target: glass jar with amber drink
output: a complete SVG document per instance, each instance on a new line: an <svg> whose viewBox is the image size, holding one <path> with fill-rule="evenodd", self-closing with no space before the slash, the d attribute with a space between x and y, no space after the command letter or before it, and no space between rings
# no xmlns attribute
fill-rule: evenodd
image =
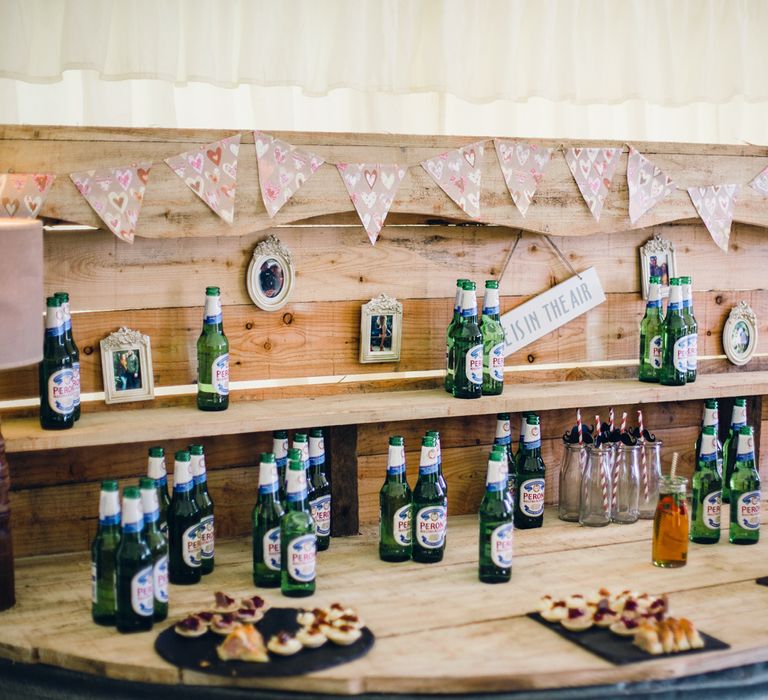
<svg viewBox="0 0 768 700"><path fill-rule="evenodd" d="M689 526L689 516L686 495L687 478L678 476L661 476L659 498L654 519L652 551L652 560L654 565L666 568L683 567L687 561Z"/></svg>

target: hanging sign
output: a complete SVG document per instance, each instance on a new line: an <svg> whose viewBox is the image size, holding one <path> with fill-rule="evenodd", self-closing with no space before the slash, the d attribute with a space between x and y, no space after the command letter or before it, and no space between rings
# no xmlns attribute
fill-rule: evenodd
<svg viewBox="0 0 768 700"><path fill-rule="evenodd" d="M592 267L539 295L501 316L500 321L505 333L504 355L507 356L558 328L605 301L605 295L595 268Z"/></svg>

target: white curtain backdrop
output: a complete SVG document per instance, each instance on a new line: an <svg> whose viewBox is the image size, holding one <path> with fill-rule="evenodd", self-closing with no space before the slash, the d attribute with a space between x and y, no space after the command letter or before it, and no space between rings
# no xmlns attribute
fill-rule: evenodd
<svg viewBox="0 0 768 700"><path fill-rule="evenodd" d="M657 140L768 143L768 0L282 0L0 0L0 123L280 129Z"/></svg>

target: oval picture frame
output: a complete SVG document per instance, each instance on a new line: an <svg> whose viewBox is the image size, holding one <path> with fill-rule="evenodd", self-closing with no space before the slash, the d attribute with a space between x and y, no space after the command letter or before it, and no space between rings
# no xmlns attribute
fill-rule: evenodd
<svg viewBox="0 0 768 700"><path fill-rule="evenodd" d="M756 317L750 306L745 301L740 301L731 311L724 327L722 339L724 351L730 362L738 366L746 365L752 358L756 350L758 338L758 329Z"/></svg>
<svg viewBox="0 0 768 700"><path fill-rule="evenodd" d="M246 283L248 295L256 306L266 311L275 311L283 307L288 301L293 290L295 279L295 272L290 250L274 235L270 235L255 246L246 276Z"/></svg>

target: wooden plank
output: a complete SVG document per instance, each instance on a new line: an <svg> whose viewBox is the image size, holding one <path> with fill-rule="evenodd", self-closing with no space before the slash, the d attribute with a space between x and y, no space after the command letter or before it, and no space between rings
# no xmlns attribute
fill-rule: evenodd
<svg viewBox="0 0 768 700"><path fill-rule="evenodd" d="M99 226L99 220L65 175L71 172L150 159L155 163L144 200L138 234L149 238L239 235L321 215L350 212L353 206L332 162L397 162L411 166L394 202L393 212L468 220L466 216L437 186L418 163L452 148L477 142L481 137L442 137L275 133L279 136L310 149L328 160L272 220L266 215L258 188L253 134L244 131L238 166L238 193L235 223L228 227L161 161L195 145L232 135L231 131L196 130L187 132L146 129L112 129L36 127L3 127L0 131L0 160L15 172L54 172L59 176L41 212L45 217ZM556 153L525 219L515 208L508 193L491 143L486 144L483 174L482 213L479 221L564 235L585 235L628 229L626 180L619 175L626 170L626 152L622 155L611 192L599 222L595 221L583 202L563 157ZM746 183L761 169L766 149L740 146L716 149L674 144L634 143L679 183L704 185L720 181ZM675 191L641 220L640 226L698 217L686 191ZM759 194L744 186L735 214L735 221L768 226L768 213ZM585 141L561 143L582 146ZM616 143L594 142L606 147Z"/></svg>
<svg viewBox="0 0 768 700"><path fill-rule="evenodd" d="M326 430L326 453L329 468L327 470L331 488L331 532L333 536L359 535L358 484L358 465L357 461L358 439L358 429L356 425L332 426Z"/></svg>
<svg viewBox="0 0 768 700"><path fill-rule="evenodd" d="M444 333L452 311L449 299L405 299L401 361L361 365L358 360L360 305L357 301L293 304L274 314L264 313L246 305L227 307L224 312L224 328L230 342L231 381L436 370L444 368ZM151 337L155 386L184 386L195 382L197 373L195 345L201 324L201 309L191 307L78 314L74 321L75 338L81 350L81 384L83 393L103 391L103 384L99 341L122 325L139 330ZM635 294L610 294L605 303L506 358L509 367L608 361L637 361L640 322L645 308ZM722 356L721 331L731 307L740 299L746 298L759 318L768 315L768 291L737 292L721 291L695 294L696 313L699 321L699 353L703 356ZM38 396L37 367L0 372L0 400ZM526 301L527 297L503 297L502 306L504 312ZM768 353L768 336L759 337L757 352Z"/></svg>
<svg viewBox="0 0 768 700"><path fill-rule="evenodd" d="M502 395L484 397L476 401L455 400L440 389L432 390L333 396L231 404L227 411L207 414L188 407L172 407L134 411L128 410L84 415L74 429L62 431L43 431L35 418L13 418L3 421L8 453L165 440L252 432L255 424L263 431L299 428L314 424L321 415L326 426L372 423L395 420L424 420L440 416L450 417L518 411L581 408L606 405L621 397L625 403L639 404L746 395L768 394L768 372L748 372L739 374L701 375L695 383L682 388L643 383L631 380L604 380L508 385Z"/></svg>
<svg viewBox="0 0 768 700"><path fill-rule="evenodd" d="M392 288L395 279L399 298L451 298L457 274L456 257L461 259L461 274L479 281L498 276L516 237L507 227L479 226L386 227L373 247L358 226L286 227L271 229L293 253L298 276L290 303L370 298ZM45 237L45 278L47 294L64 288L70 292L73 310L118 310L201 305L203 286L212 279L221 287L224 305L250 304L244 281L254 246L267 232L234 237L167 239L137 239L132 246L125 245L107 231L48 232ZM593 239L558 237L552 239L577 271L595 265L606 293L640 292L639 247L656 231L675 244L681 269L692 276L695 290L764 288L763 268L754 252L764 242L764 230L753 226L733 225L728 256L723 256L701 223L657 227L653 229L602 235L600 256L595 256ZM572 274L538 234L525 233L500 284L502 296L535 295ZM417 259L421 274L403 276L400 271L413 265Z"/></svg>

